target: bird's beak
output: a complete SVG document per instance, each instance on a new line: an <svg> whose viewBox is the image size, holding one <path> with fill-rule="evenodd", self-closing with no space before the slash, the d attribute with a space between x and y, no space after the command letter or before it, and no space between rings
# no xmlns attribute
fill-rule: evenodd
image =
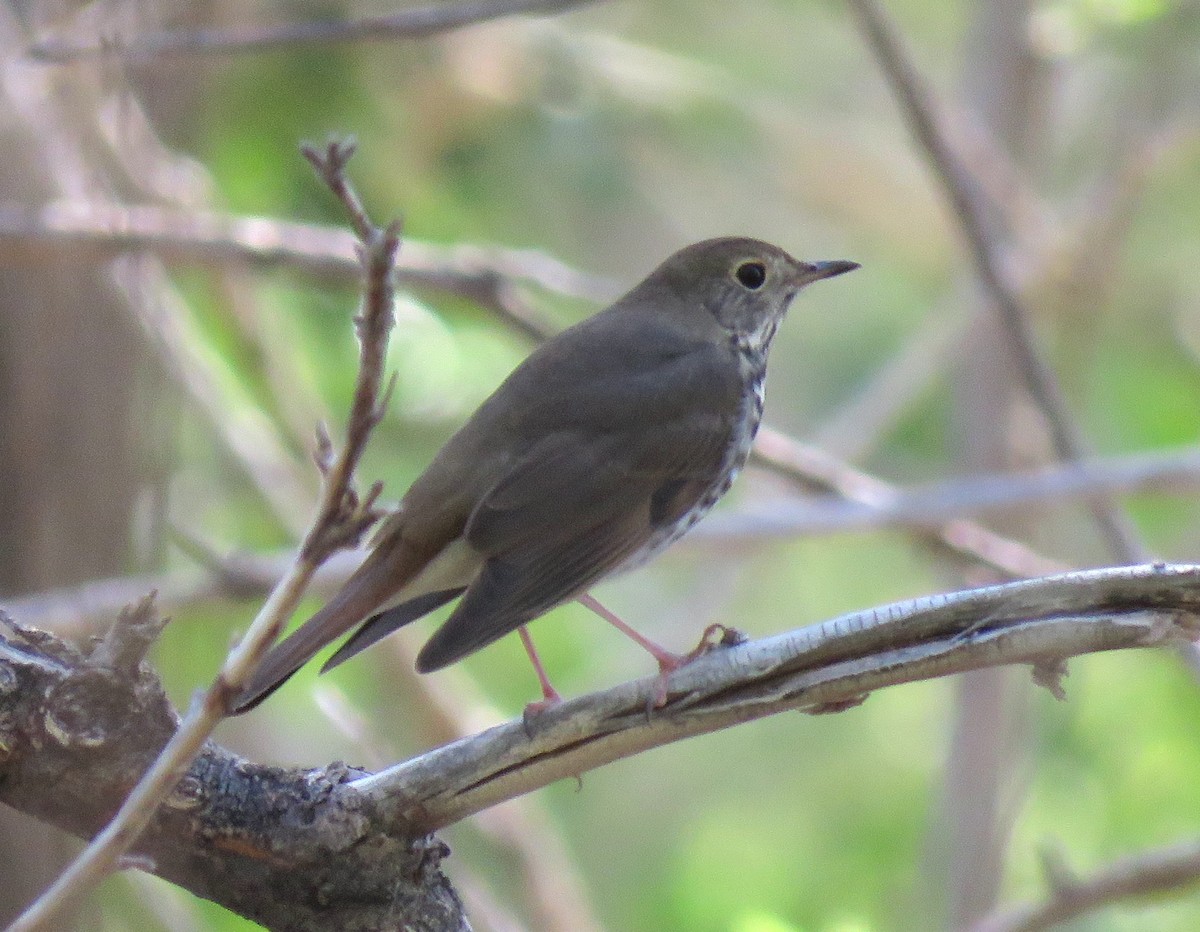
<svg viewBox="0 0 1200 932"><path fill-rule="evenodd" d="M795 276L795 283L799 288L813 282L841 275L859 268L859 263L846 260L830 260L807 263L800 263Z"/></svg>

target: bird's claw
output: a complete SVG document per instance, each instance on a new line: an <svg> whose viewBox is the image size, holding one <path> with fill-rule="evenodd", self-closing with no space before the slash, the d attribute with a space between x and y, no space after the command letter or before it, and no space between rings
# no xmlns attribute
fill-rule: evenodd
<svg viewBox="0 0 1200 932"><path fill-rule="evenodd" d="M746 642L748 638L746 634L739 629L719 623L713 623L706 627L697 646L683 658L684 663L690 662L718 648L734 647Z"/></svg>
<svg viewBox="0 0 1200 932"><path fill-rule="evenodd" d="M646 713L648 719L654 710L664 707L669 697L668 683L671 673L709 653L719 648L734 647L749 640L745 633L733 627L714 622L706 627L697 646L684 655L664 653L656 656L660 670L655 691L647 701Z"/></svg>

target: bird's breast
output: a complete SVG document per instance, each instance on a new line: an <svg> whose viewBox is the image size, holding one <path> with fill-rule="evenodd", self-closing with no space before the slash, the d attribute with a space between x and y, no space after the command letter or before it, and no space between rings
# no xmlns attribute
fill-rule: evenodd
<svg viewBox="0 0 1200 932"><path fill-rule="evenodd" d="M765 397L766 347L735 343L742 388L739 407L732 421L729 440L722 460L711 484L698 498L694 506L674 521L656 529L642 548L632 555L620 569L624 571L641 565L684 535L702 519L729 489L747 461L763 414Z"/></svg>
<svg viewBox="0 0 1200 932"><path fill-rule="evenodd" d="M743 383L741 403L733 424L730 442L722 468L723 477L704 498L708 503L704 510L695 520L699 520L728 490L747 461L762 418L765 402L765 390L768 337L765 344L752 346L738 345L739 373Z"/></svg>

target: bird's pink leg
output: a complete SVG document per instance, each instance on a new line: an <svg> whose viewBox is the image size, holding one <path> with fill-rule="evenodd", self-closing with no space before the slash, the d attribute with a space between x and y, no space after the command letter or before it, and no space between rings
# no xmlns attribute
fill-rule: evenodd
<svg viewBox="0 0 1200 932"><path fill-rule="evenodd" d="M518 629L519 636L533 666L541 688L543 696L542 700L531 702L526 705L524 714L526 718L536 714L557 703L562 701L562 697L552 685L526 626L522 624Z"/></svg>
<svg viewBox="0 0 1200 932"><path fill-rule="evenodd" d="M579 602L616 628L652 655L659 665L660 673L665 675L677 669L689 660L690 656L681 655L670 651L639 633L606 608L587 592L577 597Z"/></svg>
<svg viewBox="0 0 1200 932"><path fill-rule="evenodd" d="M739 631L721 624L712 624L705 628L698 646L686 654L678 654L666 649L642 635L606 608L587 592L577 597L577 601L611 624L651 654L658 663L660 672L659 685L651 704L655 709L665 704L668 695L667 680L670 673L704 655L718 646L731 646L745 641L745 636Z"/></svg>

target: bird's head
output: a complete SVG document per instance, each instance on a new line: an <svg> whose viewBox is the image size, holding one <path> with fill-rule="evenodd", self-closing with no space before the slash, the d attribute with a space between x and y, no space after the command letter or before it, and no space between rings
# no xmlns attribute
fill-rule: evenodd
<svg viewBox="0 0 1200 932"><path fill-rule="evenodd" d="M703 309L726 332L741 343L762 348L769 342L795 295L808 284L858 269L858 263L842 260L808 262L796 259L780 248L755 239L730 237L707 240L684 248L664 261L647 281L657 280L682 300L679 305L692 314Z"/></svg>

